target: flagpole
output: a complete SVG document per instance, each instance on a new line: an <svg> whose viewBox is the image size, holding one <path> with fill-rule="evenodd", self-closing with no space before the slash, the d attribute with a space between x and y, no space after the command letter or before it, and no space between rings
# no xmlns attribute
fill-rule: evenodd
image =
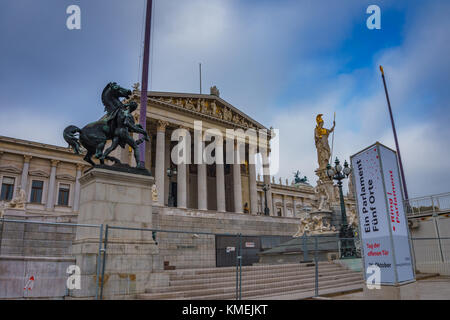
<svg viewBox="0 0 450 320"><path fill-rule="evenodd" d="M396 131L395 124L393 116L389 97L386 83L385 78L383 67L380 64L380 69L384 86L390 117L395 141L397 154L398 154L398 159L400 170L403 187L405 199L403 200L407 200L409 199L407 189L404 172L402 162L399 146Z"/></svg>
<svg viewBox="0 0 450 320"><path fill-rule="evenodd" d="M147 99L148 82L149 64L149 55L151 23L152 7L152 0L147 0L146 13L145 28L144 49L143 62L142 73L141 86L140 109L140 113L139 122L143 129L146 130ZM145 167L146 142L144 140L139 146L139 155L141 166ZM144 137L140 133L140 138Z"/></svg>
<svg viewBox="0 0 450 320"><path fill-rule="evenodd" d="M331 162L332 162L333 155L334 143L334 134L335 128L333 128L332 141L331 157L332 158L328 161ZM336 112L334 112L334 116L333 125L335 124L335 118Z"/></svg>

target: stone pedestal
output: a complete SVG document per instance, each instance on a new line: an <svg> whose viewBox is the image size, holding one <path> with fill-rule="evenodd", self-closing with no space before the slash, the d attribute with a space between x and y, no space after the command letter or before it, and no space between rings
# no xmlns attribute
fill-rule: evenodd
<svg viewBox="0 0 450 320"><path fill-rule="evenodd" d="M328 177L326 173L326 169L320 169L320 168L315 170L315 172L319 179L318 183L319 185L319 180L326 190L327 195L328 197L327 201L330 206L332 203L339 202L339 198L338 197L336 198L333 181Z"/></svg>
<svg viewBox="0 0 450 320"><path fill-rule="evenodd" d="M366 284L364 284L364 298L368 300L418 300L419 298L417 285L416 281L410 283L398 285L381 285L381 289L368 289Z"/></svg>
<svg viewBox="0 0 450 320"><path fill-rule="evenodd" d="M78 218L78 224L101 224L111 226L116 226L138 228L152 228L152 186L155 178L149 176L98 168L94 168L81 176L80 212ZM134 294L143 293L147 284L151 279L151 272L162 268L158 255L158 248L152 238L152 232L148 231L108 229L103 296L105 298L133 298ZM86 227L78 226L73 247L73 254L76 258L76 264L80 267L82 277L81 290L73 290L70 296L82 298L95 296L97 275L97 260L99 249L99 229Z"/></svg>

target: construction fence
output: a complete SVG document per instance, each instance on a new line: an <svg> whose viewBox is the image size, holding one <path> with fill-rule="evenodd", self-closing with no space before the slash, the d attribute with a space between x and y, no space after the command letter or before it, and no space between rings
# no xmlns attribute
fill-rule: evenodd
<svg viewBox="0 0 450 320"><path fill-rule="evenodd" d="M303 299L335 292L345 287L350 290L363 287L363 272L358 239L351 238L343 239L336 235L312 235L295 238L283 235L248 235L119 227L121 226L76 224L56 219L53 221L40 221L0 219L0 299L222 299ZM448 270L450 254L450 238L411 238L412 250L416 269L421 272L435 272L445 274ZM348 247L352 247L352 259L343 259L342 252L348 252Z"/></svg>

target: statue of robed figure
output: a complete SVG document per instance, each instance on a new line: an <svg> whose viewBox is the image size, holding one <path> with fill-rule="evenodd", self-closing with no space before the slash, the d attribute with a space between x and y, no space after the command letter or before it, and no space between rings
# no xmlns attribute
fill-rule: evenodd
<svg viewBox="0 0 450 320"><path fill-rule="evenodd" d="M330 160L331 154L330 145L329 147L328 138L329 134L332 133L335 127L335 121L333 121L333 126L329 129L323 128L324 122L321 116L324 114L318 114L316 118L316 122L317 124L314 131L315 135L315 144L317 151L318 158L319 170L325 169Z"/></svg>

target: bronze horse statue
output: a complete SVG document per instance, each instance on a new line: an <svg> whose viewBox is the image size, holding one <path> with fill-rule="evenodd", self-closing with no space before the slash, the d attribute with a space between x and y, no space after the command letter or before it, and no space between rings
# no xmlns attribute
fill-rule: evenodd
<svg viewBox="0 0 450 320"><path fill-rule="evenodd" d="M99 120L88 124L81 129L73 125L66 127L63 133L63 137L76 154L81 154L80 145L88 151L83 159L95 167L95 163L91 159L94 155L103 165L105 159L112 161L116 163L121 163L118 159L109 155L119 144L123 149L127 143L133 148L136 161L138 168L142 168L137 147L144 140L149 140L148 134L139 124L135 125L133 117L131 113L137 108L137 104L134 102L123 104L120 98L129 98L132 92L119 86L114 82L110 82L104 89L101 96L102 101L105 107L106 114ZM134 141L128 133L133 132L143 134L143 138ZM105 145L108 140L114 140L111 146L104 154L103 151Z"/></svg>

